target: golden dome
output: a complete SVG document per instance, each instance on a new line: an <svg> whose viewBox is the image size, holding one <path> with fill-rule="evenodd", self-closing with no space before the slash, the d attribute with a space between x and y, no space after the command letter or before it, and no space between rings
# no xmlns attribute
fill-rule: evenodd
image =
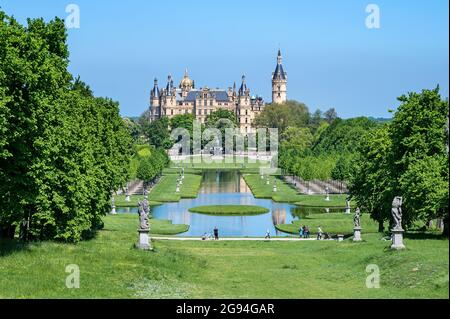
<svg viewBox="0 0 450 319"><path fill-rule="evenodd" d="M180 84L180 88L185 88L192 87L193 85L193 80L190 79L188 73L187 69L186 68L184 77L181 81Z"/></svg>

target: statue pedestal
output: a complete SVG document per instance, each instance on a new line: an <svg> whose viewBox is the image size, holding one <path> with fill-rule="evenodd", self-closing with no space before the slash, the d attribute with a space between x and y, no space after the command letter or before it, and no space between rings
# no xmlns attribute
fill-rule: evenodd
<svg viewBox="0 0 450 319"><path fill-rule="evenodd" d="M130 195L126 195L125 201L128 202L130 202Z"/></svg>
<svg viewBox="0 0 450 319"><path fill-rule="evenodd" d="M138 229L139 239L138 237L138 242L136 245L137 248L145 250L152 250L152 248L150 242L149 233L149 229Z"/></svg>
<svg viewBox="0 0 450 319"><path fill-rule="evenodd" d="M329 195L327 195L325 201L330 201Z"/></svg>
<svg viewBox="0 0 450 319"><path fill-rule="evenodd" d="M360 241L362 240L361 235L361 227L355 227L354 230L354 234L353 241Z"/></svg>
<svg viewBox="0 0 450 319"><path fill-rule="evenodd" d="M404 230L402 229L392 229L392 242L391 249L395 249L397 250L406 248L404 244L403 243L403 236Z"/></svg>
<svg viewBox="0 0 450 319"><path fill-rule="evenodd" d="M350 207L346 207L345 214L350 214L351 212L351 211Z"/></svg>
<svg viewBox="0 0 450 319"><path fill-rule="evenodd" d="M116 215L117 214L115 206L112 206L112 208L110 214L112 215Z"/></svg>
<svg viewBox="0 0 450 319"><path fill-rule="evenodd" d="M338 239L338 243L339 242L343 241L344 237L344 235L339 234L337 235Z"/></svg>
<svg viewBox="0 0 450 319"><path fill-rule="evenodd" d="M277 192L277 187L275 186L273 186L273 192Z"/></svg>

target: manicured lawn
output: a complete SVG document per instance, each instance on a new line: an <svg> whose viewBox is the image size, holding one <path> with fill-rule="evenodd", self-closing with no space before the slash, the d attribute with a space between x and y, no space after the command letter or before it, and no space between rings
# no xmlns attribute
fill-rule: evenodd
<svg viewBox="0 0 450 319"><path fill-rule="evenodd" d="M277 176L269 176L269 185L267 185L267 180L265 175L262 180L259 174L243 174L244 179L251 190L255 198L264 198L271 199L277 202L295 202L299 201L300 197L296 189L292 187ZM276 193L273 190L273 185L275 180L276 181L277 189Z"/></svg>
<svg viewBox="0 0 450 319"><path fill-rule="evenodd" d="M298 234L300 226L307 225L310 229L311 234L316 234L318 226L321 226L322 230L332 235L342 234L343 235L352 235L354 226L353 219L354 214L334 213L327 214L318 214L310 215L299 220L295 220L290 224L280 224L276 225L276 228L281 231L287 233ZM376 233L378 230L378 224L372 220L368 214L362 214L361 218L361 222L363 238L364 240L364 234L369 233Z"/></svg>
<svg viewBox="0 0 450 319"><path fill-rule="evenodd" d="M173 160L171 166L174 167L185 167L185 169L220 169L224 170L229 169L253 169L261 167L269 167L270 162L263 160L253 160L246 158L235 157L237 158L215 159L205 158L201 159L198 157L190 157L189 162L183 161L179 161Z"/></svg>
<svg viewBox="0 0 450 319"><path fill-rule="evenodd" d="M178 194L176 191L176 181L179 175L173 174L169 174L161 177L159 183L153 187L148 196L150 200L160 202L174 202L178 201L182 198L193 198L197 197L201 184L202 176L195 174L185 174L185 179L184 177L183 183L180 187L180 191Z"/></svg>
<svg viewBox="0 0 450 319"><path fill-rule="evenodd" d="M263 214L269 212L269 209L260 206L248 205L211 205L209 206L202 206L194 207L189 209L190 212L197 213L213 215L254 215Z"/></svg>
<svg viewBox="0 0 450 319"><path fill-rule="evenodd" d="M320 207L326 207L330 208L335 207L346 207L346 199L348 195L344 194L330 194L329 197L330 201L326 201L326 195L299 195L299 201L294 204L301 206ZM350 202L350 207L352 204Z"/></svg>
<svg viewBox="0 0 450 319"><path fill-rule="evenodd" d="M124 195L116 195L114 196L115 200L115 203L116 207L136 207L138 206L138 202L143 200L145 196L141 195L132 195L130 196L130 200L129 202L125 201L126 196ZM150 206L157 206L162 204L159 202L154 201L150 200L149 202Z"/></svg>
<svg viewBox="0 0 450 319"><path fill-rule="evenodd" d="M390 251L389 242L380 240L381 235L375 233L363 234L365 242L355 243L351 241L267 242L240 241L236 242L212 241L157 241L153 243L154 252L136 250L132 247L137 239L137 219L123 215L105 216L105 228L92 240L73 245L49 242L33 243L24 246L14 241L0 242L0 298L256 298L449 298L449 241L432 236L416 239L411 236L404 239L407 249L403 251ZM80 270L80 289L67 289L64 282L69 274L65 272L66 265L77 264ZM369 274L366 270L367 265L376 265L380 272L380 289L370 289L366 287L366 279ZM152 230L157 232L157 224L153 224Z"/></svg>

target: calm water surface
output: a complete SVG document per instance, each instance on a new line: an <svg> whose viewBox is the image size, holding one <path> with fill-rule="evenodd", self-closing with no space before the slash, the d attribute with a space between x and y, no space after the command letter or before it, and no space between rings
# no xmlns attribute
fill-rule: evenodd
<svg viewBox="0 0 450 319"><path fill-rule="evenodd" d="M212 232L216 225L219 230L219 236L264 236L268 228L272 236L288 236L287 234L277 231L274 225L288 223L312 213L326 213L325 209L312 210L299 208L294 205L274 202L268 199L258 199L254 198L249 188L238 171L218 171L212 170L203 172L202 186L196 199L183 199L175 203L168 203L152 208L153 218L170 220L175 224L187 224L191 226L188 231L177 236L201 236L205 233ZM188 209L195 206L210 205L221 205L219 204L248 205L259 205L269 209L269 213L253 216L218 216L190 213ZM119 213L137 213L137 208L118 208Z"/></svg>

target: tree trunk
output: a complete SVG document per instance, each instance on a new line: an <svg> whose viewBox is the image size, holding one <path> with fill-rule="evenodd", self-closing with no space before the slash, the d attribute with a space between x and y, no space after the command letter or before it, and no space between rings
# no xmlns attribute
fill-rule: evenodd
<svg viewBox="0 0 450 319"><path fill-rule="evenodd" d="M442 232L443 236L444 236L448 238L449 236L449 217L450 216L446 215L443 220L444 227L443 228L443 234Z"/></svg>
<svg viewBox="0 0 450 319"><path fill-rule="evenodd" d="M378 223L378 232L383 233L385 228L384 227L384 222L383 220L379 220Z"/></svg>
<svg viewBox="0 0 450 319"><path fill-rule="evenodd" d="M0 225L0 238L10 239L14 239L16 226L10 225L10 224L8 225Z"/></svg>

